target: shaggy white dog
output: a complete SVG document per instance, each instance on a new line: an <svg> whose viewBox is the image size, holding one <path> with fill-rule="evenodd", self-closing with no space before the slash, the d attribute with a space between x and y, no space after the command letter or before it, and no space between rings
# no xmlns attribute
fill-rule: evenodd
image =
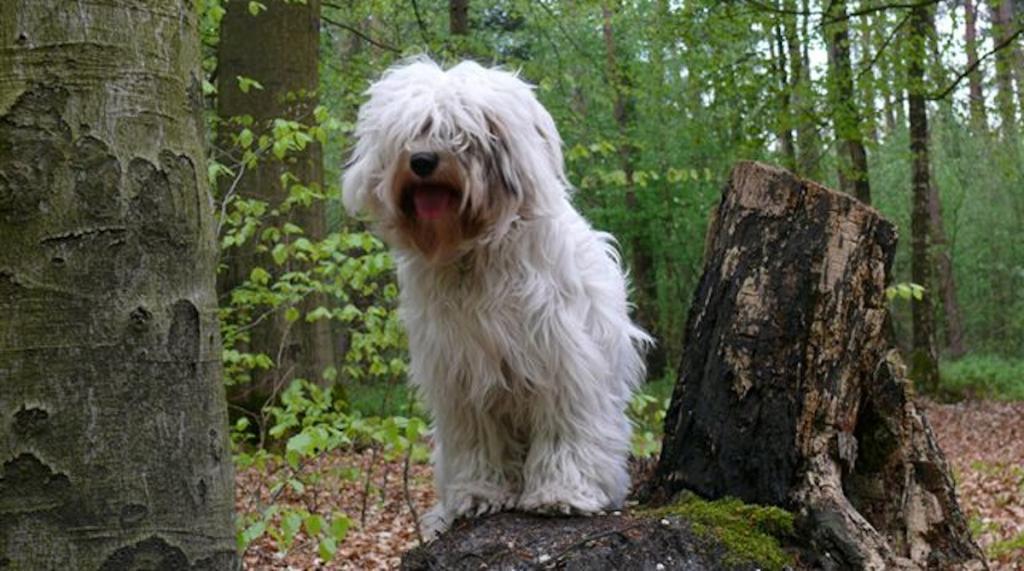
<svg viewBox="0 0 1024 571"><path fill-rule="evenodd" d="M624 410L644 373L641 351L651 339L628 318L627 283L611 236L593 229L571 205L559 137L553 119L535 97L530 86L514 74L465 61L446 71L430 60L418 59L391 69L368 90L369 100L360 108L353 155L344 176L344 202L349 212L368 214L395 254L400 290L400 314L409 334L412 379L433 416L435 442L434 463L439 503L427 518L436 531L458 518L509 509L555 513L591 513L621 505L630 485L626 466L632 428Z"/></svg>

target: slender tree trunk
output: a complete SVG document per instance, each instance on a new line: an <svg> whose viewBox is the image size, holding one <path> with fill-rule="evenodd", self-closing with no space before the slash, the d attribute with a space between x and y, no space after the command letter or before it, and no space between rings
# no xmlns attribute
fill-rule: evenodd
<svg viewBox="0 0 1024 571"><path fill-rule="evenodd" d="M833 123L838 144L838 173L841 190L851 194L867 204L871 201L866 152L861 131L861 124L852 72L849 27L845 0L835 0L829 4L831 9L827 15L833 21L825 30L829 56L829 90L833 112Z"/></svg>
<svg viewBox="0 0 1024 571"><path fill-rule="evenodd" d="M0 482L0 568L13 570L234 569L238 564L233 523L233 468L228 444L214 278L217 254L204 150L199 46L194 2L183 0L146 0L133 3L81 0L71 10L59 0L8 0L0 3L0 245Z"/></svg>
<svg viewBox="0 0 1024 571"><path fill-rule="evenodd" d="M929 200L928 207L931 246L930 250L934 260L937 286L942 310L945 347L950 357L957 358L965 355L963 318L958 296L952 257L952 249L947 236L939 187L933 169L930 173ZM932 72L938 84L946 85L949 79L942 57L941 48L933 14L929 14L929 31L928 38L932 60ZM954 128L957 123L952 106L952 101L948 99L938 102L939 111L948 131ZM961 161L959 141L955 141L945 148L956 161Z"/></svg>
<svg viewBox="0 0 1024 571"><path fill-rule="evenodd" d="M1015 151L1019 145L1016 110L1013 84L1014 74L1012 49L1001 49L995 53L996 82L997 86L996 99L996 106L1000 117L1001 129L1005 142ZM992 23L992 33L995 43L1002 43L1013 30L1011 15L1010 0L989 0L989 5Z"/></svg>
<svg viewBox="0 0 1024 571"><path fill-rule="evenodd" d="M819 154L821 150L821 142L818 137L811 94L809 56L807 49L808 33L808 17L804 16L801 25L797 15L786 15L784 19L786 31L788 57L791 67L790 77L792 97L792 107L795 119L796 139L795 143L797 160L796 172L811 179L820 179ZM784 8L789 12L796 12L796 0L785 0ZM807 12L807 1L804 0L802 10Z"/></svg>
<svg viewBox="0 0 1024 571"><path fill-rule="evenodd" d="M931 237L937 276L937 284L943 308L946 346L950 357L955 359L967 354L964 342L964 330L962 313L958 297L951 250L945 230L940 194L936 185L932 184L929 193L929 219L932 232Z"/></svg>
<svg viewBox="0 0 1024 571"><path fill-rule="evenodd" d="M230 135L239 129L229 121L233 117L252 116L255 134L270 133L273 120L279 118L310 124L314 122L313 111L318 104L319 72L319 0L308 0L303 4L274 0L265 0L266 11L253 17L245 0L228 0L222 23L219 56L218 114L226 123L221 132L221 145L230 147ZM310 323L301 318L293 323L286 321L283 309L252 329L250 351L266 354L275 360L275 368L256 376L251 385L231 396L233 400L257 407L277 392L283 383L297 377L320 382L325 368L334 364L333 342L328 321L323 319ZM321 146L314 142L301 152L290 153L285 161L279 161L268 153L242 177L237 187L238 196L263 200L275 208L288 196L288 189L282 184L282 174L290 173L306 186L322 189L324 172ZM226 253L227 271L221 276L221 291L223 296L248 277L254 267L275 268L268 255L258 253L253 241ZM286 216L304 230L306 236L314 240L321 239L326 232L324 201L314 201L309 207L293 207ZM310 295L299 308L306 313L326 303L323 295ZM261 83L264 89L249 89L246 94L239 87L237 77L251 78ZM271 224L282 223L284 219L272 219Z"/></svg>
<svg viewBox="0 0 1024 571"><path fill-rule="evenodd" d="M968 75L969 85L969 102L970 114L973 125L977 128L987 129L987 120L982 81L981 69L976 69ZM978 62L977 33L977 5L976 0L963 0L965 18L964 37L968 65L974 65Z"/></svg>
<svg viewBox="0 0 1024 571"><path fill-rule="evenodd" d="M469 11L468 0L449 0L449 32L454 36L465 36L469 34L469 20L468 15Z"/></svg>
<svg viewBox="0 0 1024 571"><path fill-rule="evenodd" d="M912 10L908 51L908 95L910 143L913 164L912 168L911 259L913 282L926 288L921 299L912 300L913 348L911 363L911 378L929 390L937 389L939 380L934 338L934 320L931 284L931 258L929 250L930 226L929 206L931 194L928 121L925 95L928 90L925 80L925 61L927 38L930 28L930 16L926 7L917 7Z"/></svg>
<svg viewBox="0 0 1024 571"><path fill-rule="evenodd" d="M614 10L607 0L602 5L602 31L605 48L607 73L614 94L613 113L619 136L618 154L626 178L625 201L626 211L642 217L641 207L637 197L634 176L634 154L636 150L630 143L630 130L634 117L633 102L628 94L629 80L617 59L613 22ZM651 230L642 227L634 231L630 243L631 262L630 267L633 284L638 295L636 318L639 324L653 335L657 336L658 332L654 309L657 303L654 262L649 246L644 239L644 233ZM647 354L648 375L653 378L659 377L666 364L666 348L664 343L660 343Z"/></svg>
<svg viewBox="0 0 1024 571"><path fill-rule="evenodd" d="M863 71L858 83L862 94L863 102L861 107L864 126L867 130L871 141L877 144L880 140L878 129L876 98L877 98L876 73L876 65L873 61L875 48L873 42L877 32L878 24L875 20L877 14L865 14L860 17L857 31L860 42L861 50L859 67ZM867 0L861 0L860 9L868 9L871 5Z"/></svg>
<svg viewBox="0 0 1024 571"><path fill-rule="evenodd" d="M787 61L787 50L785 32L780 24L773 26L773 42L771 46L773 65L778 84L778 101L779 109L776 115L778 124L777 135L784 166L788 169L795 170L797 163L795 145L792 126L793 122L791 82L789 76L791 69Z"/></svg>

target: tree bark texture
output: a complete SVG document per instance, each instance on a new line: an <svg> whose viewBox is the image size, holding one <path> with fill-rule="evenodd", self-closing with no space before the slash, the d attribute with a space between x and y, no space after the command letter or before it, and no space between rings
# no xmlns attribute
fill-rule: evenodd
<svg viewBox="0 0 1024 571"><path fill-rule="evenodd" d="M319 73L319 0L308 0L303 4L278 0L265 0L266 11L253 17L245 0L229 0L222 23L219 50L218 114L224 120L249 114L254 120L253 130L257 136L270 132L272 120L279 118L310 124L314 121L313 112L318 103ZM249 351L268 354L275 362L276 368L255 375L252 383L231 395L231 400L257 407L277 393L282 384L297 376L316 382L321 380L324 369L335 364L334 345L329 321L320 319L310 323L302 319L289 323L280 311L252 329ZM281 177L286 172L295 176L302 184L322 188L324 181L322 148L314 141L303 152L291 153L282 162L269 155L261 157L257 166L243 174L236 189L238 196L263 200L276 207L287 197L288 189L282 186ZM227 270L221 277L222 296L247 278L254 267L275 267L269 256L257 253L254 243L226 251ZM301 227L310 239L322 239L326 231L324 201L314 201L309 207L293 208L287 215L289 220ZM323 295L311 295L299 307L304 313L327 303ZM246 94L238 87L238 76L254 79L262 84L263 90L252 88ZM222 131L222 145L229 147L229 135L239 129L229 124Z"/></svg>
<svg viewBox="0 0 1024 571"><path fill-rule="evenodd" d="M945 461L922 415L917 411L896 357L889 349L885 288L896 245L895 227L865 204L777 169L754 163L741 163L735 167L709 231L704 273L690 310L679 379L666 418L663 452L646 495L657 503L687 488L707 497L734 496L749 502L785 507L795 512L798 535L804 536L827 569L983 568L983 557L970 538Z"/></svg>
<svg viewBox="0 0 1024 571"><path fill-rule="evenodd" d="M70 8L58 0L10 0L0 3L0 247L0 568L21 570L230 569L238 567L233 522L233 468L228 444L214 278L217 254L203 143L204 129L196 12L191 0L144 0L133 2L82 0Z"/></svg>
<svg viewBox="0 0 1024 571"><path fill-rule="evenodd" d="M928 7L913 8L910 18L910 40L908 50L908 117L912 163L911 254L911 272L913 282L925 288L922 298L911 300L912 320L912 334L911 377L921 385L931 390L938 389L939 376L935 337L934 313L932 299L932 261L930 251L931 226L930 207L932 189L930 177L929 133L926 96L928 89L925 80L926 40L932 25Z"/></svg>
<svg viewBox="0 0 1024 571"><path fill-rule="evenodd" d="M871 200L866 150L864 145L851 62L849 23L845 0L834 0L830 5L829 17L835 20L826 30L829 58L829 90L833 112L833 124L838 145L838 174L841 190L854 195L861 201L870 204Z"/></svg>
<svg viewBox="0 0 1024 571"><path fill-rule="evenodd" d="M469 34L469 20L468 16L469 10L468 0L449 0L449 30L451 35L460 36L465 36Z"/></svg>

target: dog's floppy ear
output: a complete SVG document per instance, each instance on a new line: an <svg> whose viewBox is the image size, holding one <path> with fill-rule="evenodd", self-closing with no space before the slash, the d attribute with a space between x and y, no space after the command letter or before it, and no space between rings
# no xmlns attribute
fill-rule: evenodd
<svg viewBox="0 0 1024 571"><path fill-rule="evenodd" d="M488 148L486 155L490 158L487 165L488 175L492 181L501 185L513 198L522 199L523 195L522 183L514 169L512 155L506 129L501 122L500 118L494 113L485 113L485 119L489 138L486 144Z"/></svg>

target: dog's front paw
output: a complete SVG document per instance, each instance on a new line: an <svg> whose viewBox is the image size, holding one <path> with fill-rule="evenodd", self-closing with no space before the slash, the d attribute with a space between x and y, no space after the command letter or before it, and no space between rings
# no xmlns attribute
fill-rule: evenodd
<svg viewBox="0 0 1024 571"><path fill-rule="evenodd" d="M495 490L488 493L466 493L452 500L450 512L454 519L479 517L511 509L516 506L516 497L508 492Z"/></svg>
<svg viewBox="0 0 1024 571"><path fill-rule="evenodd" d="M420 527L423 534L428 541L435 539L443 533L448 530L454 520L448 513L442 504L438 503L420 517Z"/></svg>
<svg viewBox="0 0 1024 571"><path fill-rule="evenodd" d="M568 489L560 489L554 486L539 489L523 495L517 504L517 508L522 511L547 515L594 515L601 512L608 504L608 498L602 493L591 493L587 490L581 489L572 490Z"/></svg>

